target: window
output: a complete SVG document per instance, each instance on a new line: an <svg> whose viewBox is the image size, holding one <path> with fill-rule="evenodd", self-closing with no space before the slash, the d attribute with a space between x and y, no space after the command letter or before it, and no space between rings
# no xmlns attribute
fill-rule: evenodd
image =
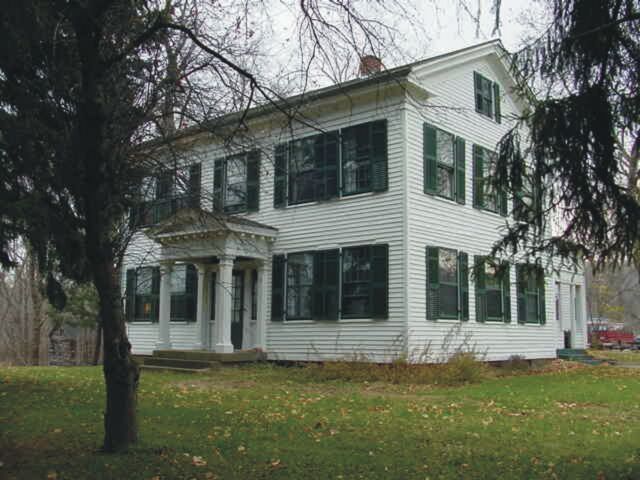
<svg viewBox="0 0 640 480"><path fill-rule="evenodd" d="M160 273L158 267L144 267L137 269L129 269L126 273L126 304L125 313L127 321L131 322L138 321L158 321L159 307L159 281Z"/></svg>
<svg viewBox="0 0 640 480"><path fill-rule="evenodd" d="M500 88L498 83L493 82L477 72L474 72L474 84L475 104L477 112L490 118L494 118L496 122L500 123L501 121Z"/></svg>
<svg viewBox="0 0 640 480"><path fill-rule="evenodd" d="M154 225L170 217L180 210L186 208L199 208L200 204L201 176L201 164L196 164L186 167L181 167L171 171L162 172L156 177L147 177L142 180L138 203L130 211L130 224L132 228Z"/></svg>
<svg viewBox="0 0 640 480"><path fill-rule="evenodd" d="M378 121L347 128L342 131L342 195L347 195L370 191L378 191L386 189L386 121Z"/></svg>
<svg viewBox="0 0 640 480"><path fill-rule="evenodd" d="M427 319L436 320L440 318L468 320L468 257L466 253L438 247L426 247L426 274L427 282L426 303Z"/></svg>
<svg viewBox="0 0 640 480"><path fill-rule="evenodd" d="M386 318L388 309L388 245L372 245L346 248L342 250L342 263L340 263L340 251L336 250L296 253L274 256L273 263L272 294L272 321L309 319L318 320L336 320L340 317L345 318ZM342 276L342 289L338 288ZM339 305L343 306L339 313ZM342 290L342 297L338 294Z"/></svg>
<svg viewBox="0 0 640 480"><path fill-rule="evenodd" d="M474 260L474 272L476 303L476 321L480 322L491 321L499 321L507 323L511 321L510 294L510 270L508 262L499 262L489 258L480 256L476 256Z"/></svg>
<svg viewBox="0 0 640 480"><path fill-rule="evenodd" d="M520 264L516 266L517 278L518 316L518 322L523 324L527 323L544 324L546 320L545 297L545 280L544 269L538 265L524 264Z"/></svg>
<svg viewBox="0 0 640 480"><path fill-rule="evenodd" d="M380 120L321 134L280 144L275 147L274 208L282 208L289 205L325 200L336 197L372 191L383 191L387 189L387 120ZM339 171L342 179L339 183Z"/></svg>
<svg viewBox="0 0 640 480"><path fill-rule="evenodd" d="M425 193L433 194L454 200L461 204L465 204L465 143L463 139L425 123L423 127L423 157L424 189Z"/></svg>
<svg viewBox="0 0 640 480"><path fill-rule="evenodd" d="M526 168L522 176L521 183L516 190L514 197L514 217L516 220L530 223L538 223L542 221L542 211L543 197L542 180L541 176L532 172L532 168Z"/></svg>
<svg viewBox="0 0 640 480"><path fill-rule="evenodd" d="M473 145L473 207L486 210L506 216L508 207L507 203L506 190L497 188L492 179L495 166L495 154L484 148L477 145Z"/></svg>
<svg viewBox="0 0 640 480"><path fill-rule="evenodd" d="M312 299L313 277L313 253L298 253L289 255L287 259L287 319L291 320L312 318Z"/></svg>
<svg viewBox="0 0 640 480"><path fill-rule="evenodd" d="M260 157L258 150L218 159L214 161L214 185L213 198L214 210L226 213L233 213L257 211L259 207L259 179Z"/></svg>
<svg viewBox="0 0 640 480"><path fill-rule="evenodd" d="M289 170L289 204L305 203L316 200L316 182L322 182L322 177L321 172L316 172L316 166L322 162L324 152L322 148L324 141L324 135L317 135L317 136L296 140L290 143L290 150L288 172Z"/></svg>
<svg viewBox="0 0 640 480"><path fill-rule="evenodd" d="M176 321L189 322L196 321L197 299L197 273L194 265L174 265L171 274L170 282L171 292L171 321Z"/></svg>

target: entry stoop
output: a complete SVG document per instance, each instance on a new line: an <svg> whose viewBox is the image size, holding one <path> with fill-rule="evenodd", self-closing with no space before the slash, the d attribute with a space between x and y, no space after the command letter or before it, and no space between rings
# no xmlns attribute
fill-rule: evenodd
<svg viewBox="0 0 640 480"><path fill-rule="evenodd" d="M557 354L558 358L564 360L568 360L582 363L590 365L600 365L607 362L591 357L584 349L558 349Z"/></svg>
<svg viewBox="0 0 640 480"><path fill-rule="evenodd" d="M262 351L256 350L248 350L238 351L231 353L217 353L204 350L155 350L152 356L145 356L140 363L140 368L146 370L154 370L173 371L185 373L203 373L218 368L223 364L230 364L253 363L266 360L266 356Z"/></svg>

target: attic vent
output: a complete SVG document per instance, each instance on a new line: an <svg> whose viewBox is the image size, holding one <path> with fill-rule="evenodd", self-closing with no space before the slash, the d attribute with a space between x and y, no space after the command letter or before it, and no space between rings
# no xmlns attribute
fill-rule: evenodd
<svg viewBox="0 0 640 480"><path fill-rule="evenodd" d="M373 74L378 73L382 70L383 64L380 58L376 56L372 55L366 55L361 57L360 61L359 74L361 77L368 76Z"/></svg>

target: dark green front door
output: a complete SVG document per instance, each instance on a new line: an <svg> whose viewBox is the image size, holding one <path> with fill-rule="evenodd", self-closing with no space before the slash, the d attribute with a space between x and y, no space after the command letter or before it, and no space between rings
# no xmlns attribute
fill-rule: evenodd
<svg viewBox="0 0 640 480"><path fill-rule="evenodd" d="M231 341L235 349L239 351L242 347L243 333L243 313L244 307L243 303L244 281L244 271L233 271L232 280L232 311L231 334Z"/></svg>

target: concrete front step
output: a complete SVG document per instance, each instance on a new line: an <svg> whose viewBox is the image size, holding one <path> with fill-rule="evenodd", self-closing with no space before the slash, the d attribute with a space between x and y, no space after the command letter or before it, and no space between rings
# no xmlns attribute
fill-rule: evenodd
<svg viewBox="0 0 640 480"><path fill-rule="evenodd" d="M202 350L156 350L152 353L154 358L166 358L206 362L235 363L239 363L256 362L266 360L265 353L255 350L238 351L231 353L218 353Z"/></svg>
<svg viewBox="0 0 640 480"><path fill-rule="evenodd" d="M195 374L202 373L206 373L211 370L208 368L203 368L197 369L176 367L160 365L152 365L144 364L139 366L141 370L152 371L167 371L181 373L191 373Z"/></svg>
<svg viewBox="0 0 640 480"><path fill-rule="evenodd" d="M159 357L151 357L145 359L144 365L151 366L159 366L180 368L187 369L207 369L219 366L219 362L175 358Z"/></svg>

